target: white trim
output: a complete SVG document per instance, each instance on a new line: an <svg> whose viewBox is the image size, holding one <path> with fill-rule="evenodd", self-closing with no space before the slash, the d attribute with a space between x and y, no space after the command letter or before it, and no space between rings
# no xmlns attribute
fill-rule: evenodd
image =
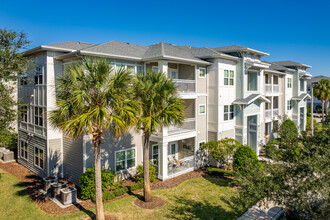
<svg viewBox="0 0 330 220"><path fill-rule="evenodd" d="M114 169L116 173L128 171L136 168L137 166L137 151L136 147L131 147L133 148L129 148L121 150L115 151ZM121 151L125 151L125 169L117 171L116 166L116 154L119 152L123 152ZM135 149L133 150L135 150L135 164L134 166L127 169L127 156L126 151L131 150Z"/></svg>
<svg viewBox="0 0 330 220"><path fill-rule="evenodd" d="M198 114L201 115L205 115L207 110L206 109L206 104L199 104L198 107ZM204 113L200 113L200 107L203 106L205 107L205 112Z"/></svg>
<svg viewBox="0 0 330 220"><path fill-rule="evenodd" d="M207 74L207 68L205 67L198 67L198 77L201 78L205 79ZM205 76L201 76L200 74L200 70L203 69L205 70Z"/></svg>
<svg viewBox="0 0 330 220"><path fill-rule="evenodd" d="M83 173L87 172L86 171L86 162L87 158L86 149L86 141L85 136L87 135L84 135L83 140Z"/></svg>

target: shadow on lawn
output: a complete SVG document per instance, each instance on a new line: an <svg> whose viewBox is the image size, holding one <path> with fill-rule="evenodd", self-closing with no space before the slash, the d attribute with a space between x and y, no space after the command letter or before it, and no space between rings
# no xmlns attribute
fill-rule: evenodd
<svg viewBox="0 0 330 220"><path fill-rule="evenodd" d="M165 217L172 219L226 219L224 220L231 219L236 219L240 213L239 210L232 209L230 206L227 211L222 207L220 205L212 204L208 201L204 200L205 201L196 201L182 197L174 197L174 202L179 205L169 208L169 214Z"/></svg>
<svg viewBox="0 0 330 220"><path fill-rule="evenodd" d="M27 180L23 182L20 182L14 185L16 187L20 187L18 188L25 187L22 189L17 191L16 194L18 196L25 196L26 194L29 195L32 200L38 202L45 202L45 195L38 191L43 187L43 182L41 178L33 174L30 175L26 176Z"/></svg>

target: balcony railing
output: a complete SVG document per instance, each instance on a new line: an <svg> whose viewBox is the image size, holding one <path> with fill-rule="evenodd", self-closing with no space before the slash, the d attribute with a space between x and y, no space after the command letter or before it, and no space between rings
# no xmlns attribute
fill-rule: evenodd
<svg viewBox="0 0 330 220"><path fill-rule="evenodd" d="M265 116L266 118L270 118L271 116L271 109L266 109L265 112Z"/></svg>
<svg viewBox="0 0 330 220"><path fill-rule="evenodd" d="M186 94L191 93L195 93L196 91L196 84L195 80L176 79L173 79L173 83L174 81L178 89L178 92L181 93Z"/></svg>
<svg viewBox="0 0 330 220"><path fill-rule="evenodd" d="M189 118L184 120L184 124L181 126L169 126L168 129L168 135L171 135L181 133L187 132L195 130L195 118Z"/></svg>
<svg viewBox="0 0 330 220"><path fill-rule="evenodd" d="M278 109L273 109L273 116L278 116Z"/></svg>
<svg viewBox="0 0 330 220"><path fill-rule="evenodd" d="M170 160L168 163L168 176L173 175L175 174L194 167L194 156L189 156L191 157L187 157L180 160Z"/></svg>
<svg viewBox="0 0 330 220"><path fill-rule="evenodd" d="M273 87L273 91L275 92L279 92L279 85L278 84L274 84Z"/></svg>
<svg viewBox="0 0 330 220"><path fill-rule="evenodd" d="M272 90L272 85L270 84L265 84L265 91L267 92L271 92Z"/></svg>

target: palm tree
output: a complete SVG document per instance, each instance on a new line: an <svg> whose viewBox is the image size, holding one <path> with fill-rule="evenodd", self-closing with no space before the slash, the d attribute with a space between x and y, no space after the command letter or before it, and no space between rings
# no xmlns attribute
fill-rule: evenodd
<svg viewBox="0 0 330 220"><path fill-rule="evenodd" d="M314 95L317 99L321 100L322 104L322 121L324 121L324 106L326 102L330 97L330 82L329 80L321 79L318 84L314 86Z"/></svg>
<svg viewBox="0 0 330 220"><path fill-rule="evenodd" d="M150 72L144 74L138 74L134 86L134 91L136 99L140 104L140 112L138 115L137 129L142 131L144 137L143 148L143 162L144 184L144 198L145 202L152 202L149 175L149 159L150 137L151 135L163 127L176 124L181 125L183 124L184 116L184 107L182 102L177 95L177 89L172 79L168 79L164 73Z"/></svg>
<svg viewBox="0 0 330 220"><path fill-rule="evenodd" d="M102 198L101 171L101 147L104 131L110 128L113 132L115 137L120 137L134 121L135 112L130 100L130 88L132 77L129 71L122 69L114 71L108 60L104 59L86 57L78 60L66 69L61 77L57 79L56 85L57 105L57 109L50 112L49 120L53 126L63 131L65 135L72 137L77 137L86 134L92 134L93 138L95 170L96 210L96 219L103 220L104 216Z"/></svg>

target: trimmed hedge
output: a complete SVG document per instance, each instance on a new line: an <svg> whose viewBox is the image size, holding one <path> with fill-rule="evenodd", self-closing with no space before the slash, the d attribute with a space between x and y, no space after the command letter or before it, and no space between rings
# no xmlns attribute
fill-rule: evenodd
<svg viewBox="0 0 330 220"><path fill-rule="evenodd" d="M241 145L236 151L234 155L233 167L236 172L240 172L244 173L247 172L248 168L247 166L258 166L258 160L257 156L255 152L251 147L246 145Z"/></svg>
<svg viewBox="0 0 330 220"><path fill-rule="evenodd" d="M231 171L218 168L208 168L208 172L210 175L221 176L233 176L233 172Z"/></svg>

